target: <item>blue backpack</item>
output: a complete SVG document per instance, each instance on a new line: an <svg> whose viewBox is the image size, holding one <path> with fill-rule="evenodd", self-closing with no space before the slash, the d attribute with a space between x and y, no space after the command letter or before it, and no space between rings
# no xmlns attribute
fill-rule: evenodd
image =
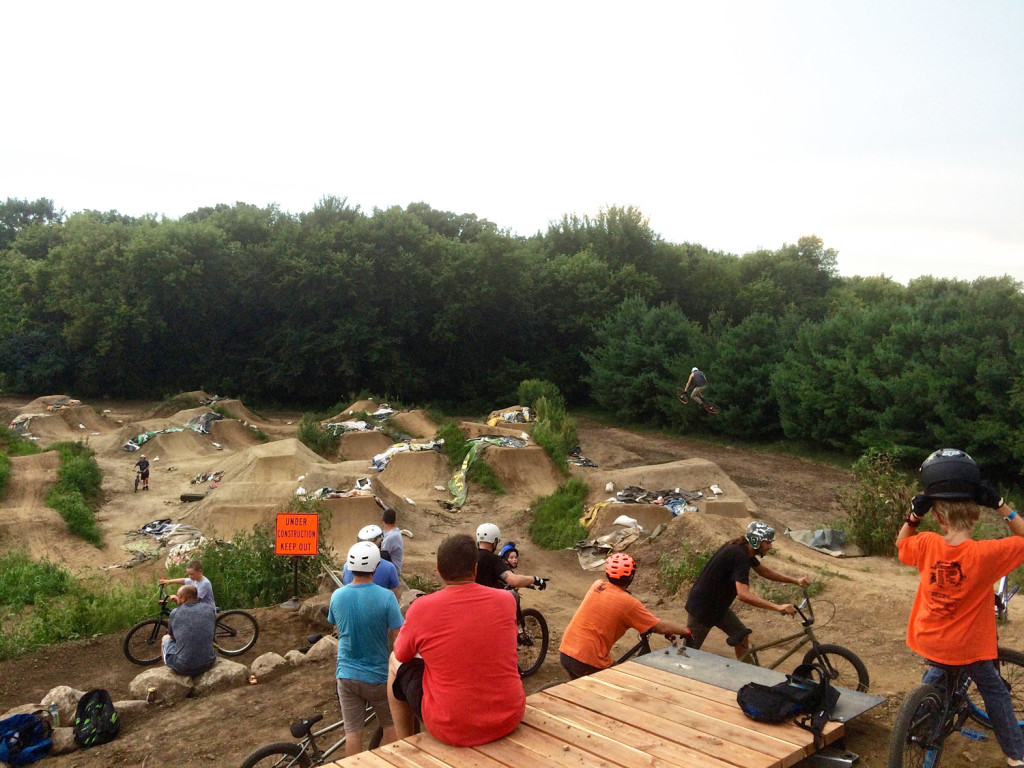
<svg viewBox="0 0 1024 768"><path fill-rule="evenodd" d="M19 714L0 720L0 762L15 766L32 763L47 755L52 747L52 727L48 717L41 717L37 714Z"/></svg>

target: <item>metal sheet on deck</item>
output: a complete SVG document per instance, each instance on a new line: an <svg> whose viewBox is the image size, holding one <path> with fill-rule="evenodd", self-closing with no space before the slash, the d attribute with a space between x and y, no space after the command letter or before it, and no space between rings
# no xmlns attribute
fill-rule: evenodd
<svg viewBox="0 0 1024 768"><path fill-rule="evenodd" d="M774 670L740 662L736 660L693 649L685 649L685 655L680 655L678 648L667 648L633 659L634 662L703 682L734 692L748 682L756 682L771 686L785 680L785 674ZM884 702L886 698L836 686L841 693L832 719L845 723Z"/></svg>

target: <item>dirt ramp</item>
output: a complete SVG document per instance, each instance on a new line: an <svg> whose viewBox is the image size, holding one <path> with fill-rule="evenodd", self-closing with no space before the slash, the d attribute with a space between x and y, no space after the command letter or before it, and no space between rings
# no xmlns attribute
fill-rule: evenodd
<svg viewBox="0 0 1024 768"><path fill-rule="evenodd" d="M192 419L213 412L207 405L194 408L181 410L169 417L172 422L177 426L184 426Z"/></svg>
<svg viewBox="0 0 1024 768"><path fill-rule="evenodd" d="M144 454L152 461L158 457L162 461L181 461L217 453L217 449L213 446L209 436L196 433L188 429L180 431L159 434L145 442L137 452L129 452L129 455Z"/></svg>
<svg viewBox="0 0 1024 768"><path fill-rule="evenodd" d="M449 499L450 495L447 490L438 491L435 486L447 487L447 483L451 475L445 457L435 451L400 452L393 456L384 470L375 477L371 475L372 489L389 505L408 510L409 505L404 500L409 497L418 505L431 503L438 498Z"/></svg>
<svg viewBox="0 0 1024 768"><path fill-rule="evenodd" d="M38 444L44 446L57 442L81 440L89 436L90 432L76 426L73 430L64 419L58 413L41 413L32 418L28 426L28 432L33 436L38 438ZM30 409L25 413L33 413Z"/></svg>
<svg viewBox="0 0 1024 768"><path fill-rule="evenodd" d="M381 516L381 509L371 496L357 496L348 498L328 499L321 501L323 511L330 514L330 524L323 538L335 551L339 560L343 560L351 546L357 542L359 529L370 524L380 524Z"/></svg>
<svg viewBox="0 0 1024 768"><path fill-rule="evenodd" d="M376 479L377 472L368 469L368 462L361 460L312 465L301 482L301 486L311 493L321 488L326 487L343 491L353 489L358 478L367 478Z"/></svg>
<svg viewBox="0 0 1024 768"><path fill-rule="evenodd" d="M552 494L566 479L559 471L545 451L538 446L529 446L521 448L508 448L497 446L490 446L481 454L481 459L491 466L500 481L508 496L520 497L526 504L538 497Z"/></svg>
<svg viewBox="0 0 1024 768"><path fill-rule="evenodd" d="M250 447L239 453L229 457L220 463L220 467L225 473L224 484L246 483L285 482L297 487L299 477L308 473L313 466L327 464L324 460L295 438L289 438Z"/></svg>
<svg viewBox="0 0 1024 768"><path fill-rule="evenodd" d="M432 439L440 427L422 410L417 409L412 411L397 413L391 416L389 420L397 425L400 429L411 437Z"/></svg>
<svg viewBox="0 0 1024 768"><path fill-rule="evenodd" d="M72 430L81 432L84 424L85 434L91 434L92 432L107 433L117 430L120 426L115 422L97 413L89 406L82 405L61 409L54 414L62 419Z"/></svg>
<svg viewBox="0 0 1024 768"><path fill-rule="evenodd" d="M378 454L383 452L392 446L393 442L382 432L375 429L355 432L347 432L342 435L339 442L339 455L348 460L363 460L368 461Z"/></svg>
<svg viewBox="0 0 1024 768"><path fill-rule="evenodd" d="M240 421L233 419L222 419L211 422L210 427L210 438L215 442L230 450L237 451L242 450L261 443L250 428L244 426Z"/></svg>
<svg viewBox="0 0 1024 768"><path fill-rule="evenodd" d="M9 517L4 511L10 509L43 506L45 495L51 485L56 482L60 461L59 455L55 450L37 454L11 457L11 474L6 490L0 502L0 525Z"/></svg>
<svg viewBox="0 0 1024 768"><path fill-rule="evenodd" d="M233 416L248 422L260 425L264 421L251 412L240 400L234 399L218 401L217 405L222 407Z"/></svg>
<svg viewBox="0 0 1024 768"><path fill-rule="evenodd" d="M519 440L525 440L529 442L528 433L524 439L525 430L521 428L529 425L522 425L492 426L475 422L460 422L459 427L460 431L469 439L491 436L504 437L508 437Z"/></svg>

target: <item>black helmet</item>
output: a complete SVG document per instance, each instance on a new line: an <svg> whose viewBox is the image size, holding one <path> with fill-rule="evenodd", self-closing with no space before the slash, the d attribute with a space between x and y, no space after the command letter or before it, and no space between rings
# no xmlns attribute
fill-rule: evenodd
<svg viewBox="0 0 1024 768"><path fill-rule="evenodd" d="M977 488L980 482L980 471L973 459L966 452L956 449L941 449L932 453L921 465L921 480L925 494L931 498L973 500Z"/></svg>

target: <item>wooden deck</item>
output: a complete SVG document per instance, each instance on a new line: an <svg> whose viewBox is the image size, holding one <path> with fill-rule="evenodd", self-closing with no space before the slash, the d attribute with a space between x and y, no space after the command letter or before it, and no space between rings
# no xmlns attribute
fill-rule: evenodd
<svg viewBox="0 0 1024 768"><path fill-rule="evenodd" d="M473 748L451 747L424 733L329 765L339 768L504 768L578 767L595 768L672 768L786 768L815 752L812 734L791 723L776 725L758 723L743 715L731 690L636 662L628 663L528 696L523 722L505 738ZM830 722L823 733L827 744L844 735L843 723Z"/></svg>

